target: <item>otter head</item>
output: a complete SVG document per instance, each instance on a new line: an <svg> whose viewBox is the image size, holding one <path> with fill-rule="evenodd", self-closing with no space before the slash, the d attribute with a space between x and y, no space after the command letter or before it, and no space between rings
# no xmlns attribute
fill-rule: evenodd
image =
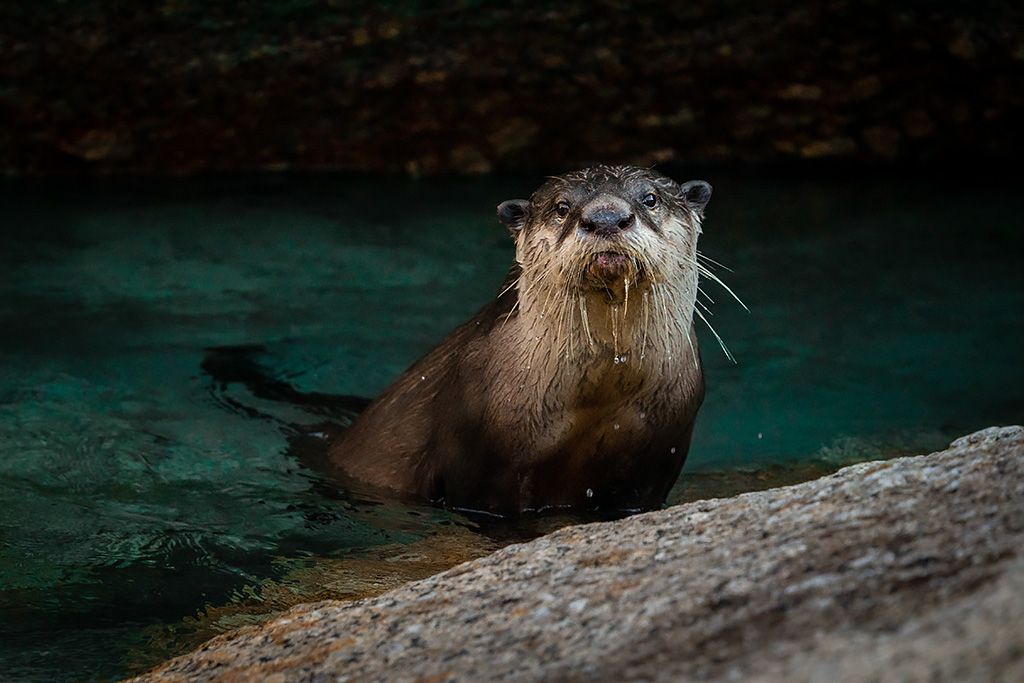
<svg viewBox="0 0 1024 683"><path fill-rule="evenodd" d="M695 262L696 243L704 210L711 196L711 185L699 180L680 184L650 169L624 166L598 166L548 180L529 200L509 200L498 205L498 215L516 241L518 262L525 272L539 275L551 268L550 274L561 276L569 289L599 289L611 294L610 287L627 279L638 285L646 280L663 281L677 274L675 266L687 267Z"/></svg>
<svg viewBox="0 0 1024 683"><path fill-rule="evenodd" d="M697 290L698 271L696 245L704 210L711 196L711 185L699 180L681 184L650 169L626 166L598 166L550 179L527 200L510 200L498 205L498 217L516 240L516 259L522 270L518 284L519 303L524 313L550 314L559 321L574 318L565 305L579 309L578 320L585 329L591 349L595 338L613 338L616 353L627 341L629 328L645 324L639 316L655 307L670 315L691 317ZM644 306L633 305L633 316L629 315L631 290Z"/></svg>

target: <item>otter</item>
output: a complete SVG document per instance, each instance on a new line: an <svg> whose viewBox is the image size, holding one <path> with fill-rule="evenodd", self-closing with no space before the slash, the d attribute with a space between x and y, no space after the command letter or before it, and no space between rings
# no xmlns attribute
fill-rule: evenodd
<svg viewBox="0 0 1024 683"><path fill-rule="evenodd" d="M497 296L397 378L328 449L328 461L343 475L380 487L410 494L453 508L506 516L555 508L632 511L660 508L682 469L689 447L695 419L705 393L694 320L699 274L697 243L712 187L702 180L679 183L648 168L602 165L548 179L530 198L505 201L496 210L515 242L515 260Z"/></svg>

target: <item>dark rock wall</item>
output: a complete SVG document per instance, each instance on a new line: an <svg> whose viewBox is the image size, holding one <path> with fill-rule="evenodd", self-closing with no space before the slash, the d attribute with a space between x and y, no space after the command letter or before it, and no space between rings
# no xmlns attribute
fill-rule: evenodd
<svg viewBox="0 0 1024 683"><path fill-rule="evenodd" d="M301 167L430 173L563 168L591 160L649 163L672 160L755 161L832 158L869 162L1015 159L1024 146L1024 12L1016 2L741 2L736 1L536 3L480 0L375 2L172 0L157 3L44 0L0 3L0 167L11 173L167 171Z"/></svg>

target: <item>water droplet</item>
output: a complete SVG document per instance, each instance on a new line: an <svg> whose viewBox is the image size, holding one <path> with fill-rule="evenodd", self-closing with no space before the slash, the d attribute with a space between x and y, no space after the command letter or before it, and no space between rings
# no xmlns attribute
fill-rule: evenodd
<svg viewBox="0 0 1024 683"><path fill-rule="evenodd" d="M670 448L670 452L671 454L675 454L677 449L674 446Z"/></svg>
<svg viewBox="0 0 1024 683"><path fill-rule="evenodd" d="M586 491L586 497L588 498L592 498L594 494L593 490L589 488Z"/></svg>
<svg viewBox="0 0 1024 683"><path fill-rule="evenodd" d="M421 375L421 380L425 380L426 379L425 375Z"/></svg>
<svg viewBox="0 0 1024 683"><path fill-rule="evenodd" d="M620 426L619 423L614 423L613 425L613 429L615 430L619 430Z"/></svg>

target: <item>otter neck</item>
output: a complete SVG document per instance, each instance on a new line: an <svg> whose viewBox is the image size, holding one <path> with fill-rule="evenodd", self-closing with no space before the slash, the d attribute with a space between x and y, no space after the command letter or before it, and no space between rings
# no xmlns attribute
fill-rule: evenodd
<svg viewBox="0 0 1024 683"><path fill-rule="evenodd" d="M636 283L623 278L602 288L555 288L531 287L529 282L520 283L519 333L531 350L531 367L545 368L548 372L579 368L606 361L612 364L649 362L660 366L667 360L696 362L696 349L690 336L697 289L696 270L683 268L669 280L655 281L643 279Z"/></svg>

